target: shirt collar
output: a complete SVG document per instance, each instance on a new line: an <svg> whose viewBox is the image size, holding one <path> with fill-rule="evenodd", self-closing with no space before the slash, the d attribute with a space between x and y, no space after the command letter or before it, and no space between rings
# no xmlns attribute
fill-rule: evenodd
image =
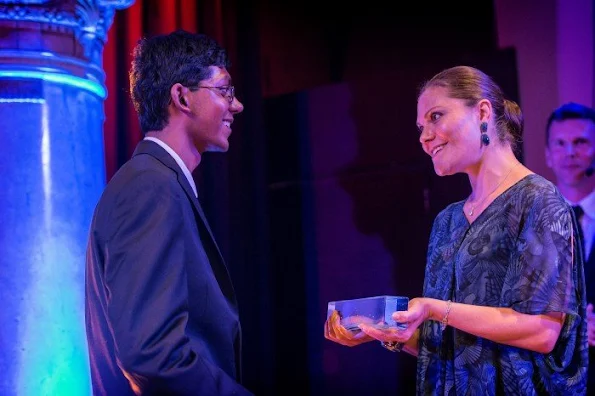
<svg viewBox="0 0 595 396"><path fill-rule="evenodd" d="M158 138L149 136L150 137L144 137L144 140L148 140L154 142L160 146L170 154L176 162L186 177L196 197L198 198L197 190L196 185L193 178L191 173L185 164L176 152L169 146L164 142Z"/></svg>
<svg viewBox="0 0 595 396"><path fill-rule="evenodd" d="M566 201L571 205L580 205L584 212L589 218L594 219L595 219L595 191L594 189L591 193L578 202L572 202L568 200Z"/></svg>

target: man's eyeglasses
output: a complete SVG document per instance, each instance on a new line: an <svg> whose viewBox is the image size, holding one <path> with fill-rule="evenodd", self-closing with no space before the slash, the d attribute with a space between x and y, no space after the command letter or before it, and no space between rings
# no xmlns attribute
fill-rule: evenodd
<svg viewBox="0 0 595 396"><path fill-rule="evenodd" d="M188 87L193 90L201 88L211 89L215 89L219 94L226 98L230 105L233 101L235 97L235 90L234 86L230 85L224 86L203 86L199 85L194 87Z"/></svg>

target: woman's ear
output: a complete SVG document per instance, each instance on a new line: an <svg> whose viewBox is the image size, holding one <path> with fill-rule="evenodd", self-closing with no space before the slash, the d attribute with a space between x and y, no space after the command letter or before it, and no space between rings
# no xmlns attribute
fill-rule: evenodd
<svg viewBox="0 0 595 396"><path fill-rule="evenodd" d="M490 101L486 99L483 99L478 102L479 116L480 123L481 122L486 122L490 119L492 111L492 106Z"/></svg>

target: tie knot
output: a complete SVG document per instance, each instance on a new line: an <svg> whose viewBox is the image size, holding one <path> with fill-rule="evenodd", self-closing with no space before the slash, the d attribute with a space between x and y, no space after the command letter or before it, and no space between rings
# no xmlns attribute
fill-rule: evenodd
<svg viewBox="0 0 595 396"><path fill-rule="evenodd" d="M579 222L581 218L584 213L584 211L580 205L573 205L572 207L576 217Z"/></svg>

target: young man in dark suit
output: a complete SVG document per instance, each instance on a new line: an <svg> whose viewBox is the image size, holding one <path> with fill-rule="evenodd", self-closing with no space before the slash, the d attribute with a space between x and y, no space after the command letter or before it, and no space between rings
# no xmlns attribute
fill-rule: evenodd
<svg viewBox="0 0 595 396"><path fill-rule="evenodd" d="M226 51L208 36L178 31L169 34L141 40L135 50L130 75L130 91L144 136L130 160L122 166L109 182L97 205L90 229L86 265L86 323L94 395L250 395L249 391L240 385L241 333L236 299L227 268L200 205L192 172L200 164L204 151L228 151L233 118L243 110L243 105L235 96Z"/></svg>
<svg viewBox="0 0 595 396"><path fill-rule="evenodd" d="M586 281L588 334L590 358L589 363L589 378L587 387L588 393L595 391L595 316L592 311L595 300L595 175L595 109L581 104L571 102L563 105L553 111L548 119L546 130L546 161L556 177L556 184L561 193L573 207L581 229L581 235L583 242L584 264Z"/></svg>

